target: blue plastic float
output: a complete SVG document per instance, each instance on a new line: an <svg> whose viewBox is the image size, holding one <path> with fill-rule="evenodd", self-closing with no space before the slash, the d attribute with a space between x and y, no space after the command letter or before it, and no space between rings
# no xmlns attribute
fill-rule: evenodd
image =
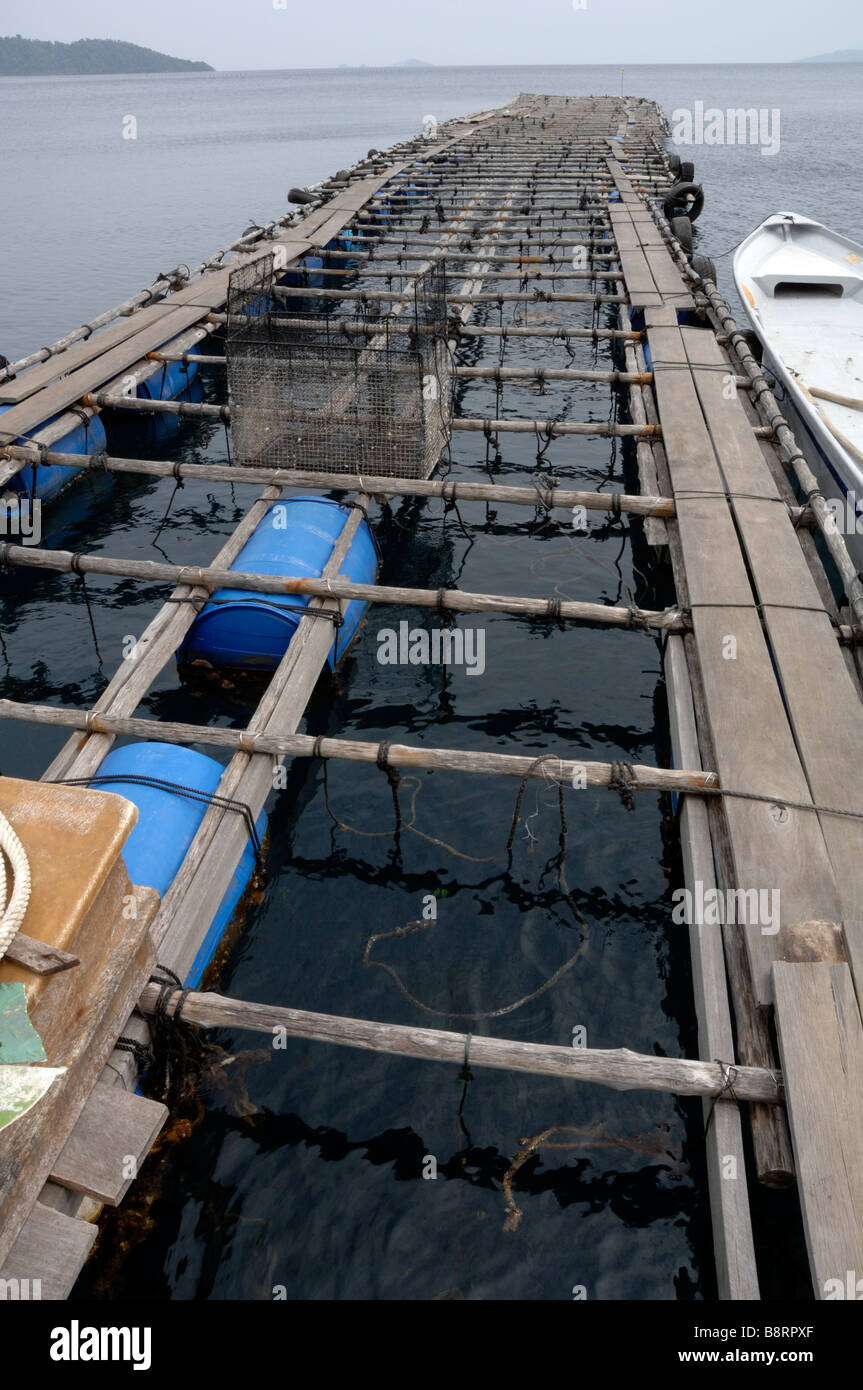
<svg viewBox="0 0 863 1390"><path fill-rule="evenodd" d="M209 798L216 790L224 770L220 762L191 749L166 743L145 742L113 749L103 761L91 786L126 798L138 807L139 818L122 852L131 883L153 888L163 896L170 887L208 808ZM255 849L249 839L234 874L183 984L194 989L202 979L255 868ZM266 832L266 815L262 811L255 826L260 841ZM133 779L144 777L177 787L149 785ZM201 794L200 800L184 794L187 789ZM119 778L105 783L104 777Z"/></svg>
<svg viewBox="0 0 863 1390"><path fill-rule="evenodd" d="M211 666L270 671L278 666L309 602L309 595L257 595L247 590L225 589L217 591L198 615L177 655L179 664L202 660ZM351 512L347 504L318 496L298 495L273 504L230 568L237 571L271 575L320 577ZM378 557L371 528L362 520L340 569L343 576L360 583L374 583L377 575ZM362 619L367 604L353 599L347 606L342 627L337 629L328 660L331 669L344 654Z"/></svg>
<svg viewBox="0 0 863 1390"><path fill-rule="evenodd" d="M27 463L22 470L8 481L8 489L29 498L37 498L43 501L52 500L81 473L79 469L56 465L38 465L35 470ZM90 455L104 450L106 446L106 434L101 419L95 415L86 425L82 423L50 445L51 450L60 453ZM38 426L32 433L39 433L59 417L55 416ZM0 408L0 415L15 407L3 404ZM23 444L27 442L29 436L18 441Z"/></svg>

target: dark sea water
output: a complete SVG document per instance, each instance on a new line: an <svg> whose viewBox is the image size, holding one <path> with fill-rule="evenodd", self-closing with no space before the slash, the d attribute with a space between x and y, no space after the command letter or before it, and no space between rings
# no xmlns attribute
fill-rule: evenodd
<svg viewBox="0 0 863 1390"><path fill-rule="evenodd" d="M692 1299L715 1295L699 1104L478 1070L466 1087L456 1068L296 1042L274 1052L265 1038L221 1033L222 1064L210 1070L183 1118L183 1142L162 1145L118 1216L110 1217L78 1292L101 1297L291 1299L569 1299L580 1285L591 1299ZM365 766L331 764L328 813L319 764L298 761L269 803L270 835L262 889L247 906L215 984L233 996L331 1013L567 1045L581 1026L590 1045L674 1056L697 1055L686 937L670 924L670 895L681 874L672 807L649 793L628 813L608 791L569 794L564 861L556 794L538 782L527 788L511 855L504 854L516 787L508 781L428 772L404 783L402 798L423 835L392 840L392 803L384 777ZM82 79L4 79L0 86L2 180L22 214L4 219L0 351L13 358L48 342L184 261L193 265L244 230L283 213L287 187L319 178L438 119L508 102L520 91L618 92L619 68L508 68L209 74ZM377 605L336 675L321 680L302 728L352 737L650 763L669 761L665 696L657 644L642 634L487 619L485 674L378 665L376 633L407 614ZM790 207L860 236L863 193L852 152L861 121L861 67L630 67L624 90L657 99L668 113L690 105L780 108L781 151L771 158L748 146L684 149L707 188L698 249L718 257L771 212ZM669 602L668 579L653 568L638 525L598 517L589 537L521 509L464 504L460 516L406 503L375 511L383 554L382 582L624 602L628 591L651 608ZM63 576L24 570L0 580L0 695L87 707L160 604L165 590L126 581L90 579L99 655L79 588ZM200 563L211 557L256 495L247 485L186 484L104 478L86 480L44 513L44 545ZM455 436L452 475L527 484L548 465L574 486L635 486L630 452L601 439L563 439L538 463L532 437L503 435L501 455L488 458L482 435ZM253 708L241 692L186 689L168 666L137 713L189 722L243 725ZM528 387L506 387L503 414L609 419L608 389L583 383L537 397ZM793 1292L804 1259L781 1209L769 1207L760 1226L768 1287ZM203 421L164 439L125 438L122 453L225 461L223 429ZM51 729L0 729L3 773L37 777L61 742ZM520 1223L508 1230L504 1180L522 1141L548 1135L513 1176ZM428 894L437 898L436 925L414 935L380 940L364 968L366 942L419 918ZM491 416L495 393L474 381L460 391L461 414ZM508 364L554 360L551 344L541 341L508 355ZM479 340L463 360L493 365L495 345ZM575 365L608 365L607 357L582 344ZM221 398L216 369L203 379L207 399ZM137 140L121 138L126 116L137 118ZM423 1179L424 1156L436 1158L438 1179ZM730 294L727 256L718 260L720 285ZM554 987L535 993L579 951ZM565 323L589 323L573 305Z"/></svg>

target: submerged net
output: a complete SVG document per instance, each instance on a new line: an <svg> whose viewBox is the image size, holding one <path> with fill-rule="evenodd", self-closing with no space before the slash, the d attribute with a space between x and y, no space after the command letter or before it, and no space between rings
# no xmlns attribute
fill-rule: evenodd
<svg viewBox="0 0 863 1390"><path fill-rule="evenodd" d="M421 479L430 475L448 442L451 413L451 369L446 337L446 272L442 262L415 279L393 324L362 307L354 323L370 331L361 331L325 317L314 328L294 327L274 296L274 258L272 253L235 270L230 277L227 312L226 351L234 453L237 464Z"/></svg>

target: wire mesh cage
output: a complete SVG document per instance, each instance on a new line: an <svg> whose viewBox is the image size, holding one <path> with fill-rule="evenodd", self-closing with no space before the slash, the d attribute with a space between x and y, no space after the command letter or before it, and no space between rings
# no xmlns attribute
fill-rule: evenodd
<svg viewBox="0 0 863 1390"><path fill-rule="evenodd" d="M235 270L230 277L227 310L226 353L234 455L238 465L410 478L428 478L450 439L452 376L447 340L446 271L442 261L415 279L397 314L381 318L360 300L353 320L321 317L319 326L300 326L281 310L274 294L274 257L271 253Z"/></svg>

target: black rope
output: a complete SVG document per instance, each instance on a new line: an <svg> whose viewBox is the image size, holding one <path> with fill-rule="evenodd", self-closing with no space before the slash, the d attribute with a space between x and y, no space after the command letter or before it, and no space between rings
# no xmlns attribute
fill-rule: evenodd
<svg viewBox="0 0 863 1390"><path fill-rule="evenodd" d="M555 440L556 436L554 432L554 421L545 421L542 431L540 431L539 422L534 422L534 426L537 442L537 450L536 459L538 463L542 461L551 443Z"/></svg>
<svg viewBox="0 0 863 1390"><path fill-rule="evenodd" d="M99 648L89 593L87 589L85 573L81 569L81 554L77 552L72 554L70 562L70 569L77 576L85 604L95 650L100 667L104 665L103 658Z"/></svg>
<svg viewBox="0 0 863 1390"><path fill-rule="evenodd" d="M456 620L454 612L446 607L445 602L445 596L448 590L444 587L437 589L436 605L437 611L443 623L451 626Z"/></svg>
<svg viewBox="0 0 863 1390"><path fill-rule="evenodd" d="M551 475L533 474L532 479L538 495L538 503L549 515L555 506L554 495L555 491L559 485L559 479Z"/></svg>
<svg viewBox="0 0 863 1390"><path fill-rule="evenodd" d="M206 792L167 780L141 774L125 773L121 774L97 774L89 777L46 779L52 783L75 786L95 786L128 783L146 786L172 793L183 798L200 802L242 815L246 823L250 840L256 857L260 860L262 848L251 807L246 803L221 796L215 792Z"/></svg>
<svg viewBox="0 0 863 1390"><path fill-rule="evenodd" d="M386 775L392 794L396 822L395 829L395 838L398 842L403 823L398 792L401 776L400 772L389 763L388 759L391 743L383 740L378 747L376 759L376 765Z"/></svg>
<svg viewBox="0 0 863 1390"><path fill-rule="evenodd" d="M170 595L164 602L200 604L205 607L211 604L231 606L236 604L251 603L269 608L276 612L297 612L305 616L324 619L330 621L336 629L342 628L345 620L340 611L320 608L312 608L306 605L290 603L277 603L264 597L252 596L248 598L226 598L195 596L176 596Z"/></svg>
<svg viewBox="0 0 863 1390"><path fill-rule="evenodd" d="M720 1059L714 1059L721 1070L722 1083L719 1091L713 1096L706 1122L704 1132L706 1138L712 1122L717 1102L727 1096L739 1104L739 1099L734 1090L734 1078L738 1068L733 1064L724 1062Z"/></svg>
<svg viewBox="0 0 863 1390"><path fill-rule="evenodd" d="M565 624L562 615L562 601L560 597L550 597L547 601L547 611L545 616L549 619L555 621L560 630L565 630Z"/></svg>
<svg viewBox="0 0 863 1390"><path fill-rule="evenodd" d="M119 1036L115 1044L115 1049L130 1053L134 1058L139 1071L143 1073L152 1065L154 1053L151 1045L126 1036Z"/></svg>
<svg viewBox="0 0 863 1390"><path fill-rule="evenodd" d="M161 986L152 1017L152 1037L151 1060L147 1068L146 1083L148 1092L166 1103L171 1102L175 1105L190 1082L197 1077L208 1054L212 1049L194 1026L182 1019L182 1008L191 990L185 987L177 974L167 967L157 964L149 982ZM176 1006L169 1012L171 1004Z"/></svg>
<svg viewBox="0 0 863 1390"><path fill-rule="evenodd" d="M174 462L172 469L172 475L174 479L174 487L171 493L163 516L151 543L155 545L159 538L167 522L177 491L184 488L185 484L180 472L182 465L180 460Z"/></svg>
<svg viewBox="0 0 863 1390"><path fill-rule="evenodd" d="M614 761L611 765L610 789L617 792L625 809L631 811L635 809L635 790L637 786L637 779L632 765L623 761Z"/></svg>

